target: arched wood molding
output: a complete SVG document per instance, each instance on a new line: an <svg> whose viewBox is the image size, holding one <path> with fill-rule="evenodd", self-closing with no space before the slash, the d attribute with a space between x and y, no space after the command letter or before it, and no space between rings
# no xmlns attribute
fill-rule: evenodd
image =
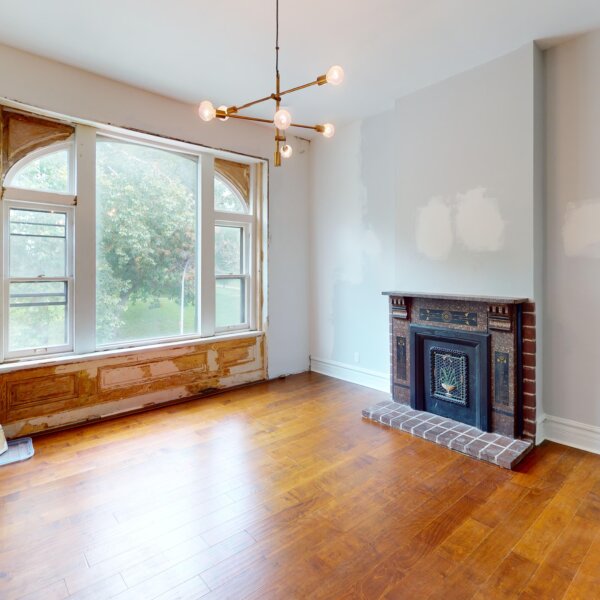
<svg viewBox="0 0 600 600"><path fill-rule="evenodd" d="M215 161L215 171L233 185L240 194L248 205L250 194L250 169L249 165L217 158Z"/></svg>
<svg viewBox="0 0 600 600"><path fill-rule="evenodd" d="M0 175L3 183L6 174L13 165L33 151L66 140L74 134L75 128L66 124L7 110L0 107L0 145L1 149L0 166Z"/></svg>

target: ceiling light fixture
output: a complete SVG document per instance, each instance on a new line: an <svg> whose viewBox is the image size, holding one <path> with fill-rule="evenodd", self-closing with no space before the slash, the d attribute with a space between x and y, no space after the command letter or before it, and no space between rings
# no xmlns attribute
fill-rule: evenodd
<svg viewBox="0 0 600 600"><path fill-rule="evenodd" d="M198 110L200 118L207 122L217 118L223 122L231 118L266 123L273 123L275 127L275 144L274 163L276 167L281 166L281 157L288 158L292 156L292 147L287 143L285 132L289 127L295 127L315 130L327 138L333 137L335 130L334 126L329 123L313 126L300 124L292 122L292 117L289 111L281 107L282 96L316 85L320 86L325 84L338 85L344 81L344 72L341 66L337 65L330 67L327 73L306 84L282 91L280 89L279 56L279 0L276 0L276 29L275 92L263 98L238 106L220 106L216 110L210 101L206 100L200 103ZM269 100L275 101L275 111L273 120L239 115L239 111Z"/></svg>

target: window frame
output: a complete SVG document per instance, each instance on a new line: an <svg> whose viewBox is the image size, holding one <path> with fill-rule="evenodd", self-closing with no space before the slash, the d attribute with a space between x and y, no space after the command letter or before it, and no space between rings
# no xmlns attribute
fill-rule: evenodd
<svg viewBox="0 0 600 600"><path fill-rule="evenodd" d="M242 265L242 273L229 275L215 275L214 289L216 294L216 285L218 280L231 279L244 279L244 295L245 319L243 323L220 327L216 327L216 305L215 309L215 335L256 329L256 310L254 301L257 287L255 283L257 279L256 265L258 249L255 232L256 228L256 212L255 208L257 204L254 191L251 186L248 200L244 199L233 182L221 173L215 173L214 178L218 178L235 194L246 209L245 212L221 211L214 210L214 228L220 226L241 227L243 232Z"/></svg>
<svg viewBox="0 0 600 600"><path fill-rule="evenodd" d="M2 320L2 355L4 360L31 358L62 354L72 352L74 347L74 308L75 288L74 265L74 207L63 204L53 204L43 203L36 200L31 201L15 200L3 198L2 251L2 265L3 269L2 286L3 309ZM66 260L64 277L10 277L10 209L23 210L33 210L47 212L64 212L66 216ZM66 323L67 343L55 346L10 350L9 346L10 336L10 286L14 283L35 283L37 282L64 282L67 287Z"/></svg>
<svg viewBox="0 0 600 600"><path fill-rule="evenodd" d="M224 220L222 215L251 216L238 213L226 213L220 212L215 214L214 227L225 227L238 228L242 230L241 249L241 272L234 274L215 274L215 295L217 282L221 280L240 280L244 282L244 322L225 326L216 326L216 306L215 309L215 333L227 333L235 331L242 331L250 329L250 315L252 291L251 287L252 247L252 234L253 224L251 220L244 219Z"/></svg>
<svg viewBox="0 0 600 600"><path fill-rule="evenodd" d="M41 156L67 148L69 152L69 193L43 192L7 186L3 194L5 208L1 213L4 221L0 229L0 265L2 269L3 291L0 322L4 325L0 343L0 362L36 360L41 358L78 356L109 351L128 350L182 342L191 342L235 334L262 333L266 301L261 300L265 289L262 261L266 260L267 249L260 250L265 238L267 194L263 172L268 164L266 160L210 149L191 143L99 124L74 123L75 133L69 140L58 142L32 152L12 166L5 179L9 185L17 171ZM192 155L198 158L197 247L197 305L196 332L173 336L160 336L139 340L99 345L96 333L96 242L97 234L96 211L96 144L99 137L152 147L180 154ZM7 241L5 237L9 226L6 207L14 203L47 206L68 211L70 265L68 291L69 344L40 351L8 352L7 328L9 309L7 295ZM246 323L216 328L215 227L217 223L244 227L244 268ZM222 158L249 165L251 185L248 200L241 197L237 187L222 174L215 171L214 158ZM229 186L246 208L246 213L215 211L214 182L217 177Z"/></svg>

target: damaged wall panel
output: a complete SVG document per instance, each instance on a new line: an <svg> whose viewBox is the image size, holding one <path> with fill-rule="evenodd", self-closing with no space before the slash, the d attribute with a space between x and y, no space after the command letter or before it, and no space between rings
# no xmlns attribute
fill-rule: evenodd
<svg viewBox="0 0 600 600"><path fill-rule="evenodd" d="M266 379L264 334L240 339L204 342L160 348L146 349L82 359L66 359L50 365L28 366L21 363L0 375L0 419L9 438L80 423L199 395L208 390L221 389Z"/></svg>
<svg viewBox="0 0 600 600"><path fill-rule="evenodd" d="M13 165L33 151L67 139L73 135L75 130L73 126L58 122L18 112L14 112L0 107L0 155L0 180L3 181L5 175Z"/></svg>
<svg viewBox="0 0 600 600"><path fill-rule="evenodd" d="M219 174L235 187L240 194L244 199L247 204L250 196L250 169L249 165L218 158L214 162L215 172Z"/></svg>

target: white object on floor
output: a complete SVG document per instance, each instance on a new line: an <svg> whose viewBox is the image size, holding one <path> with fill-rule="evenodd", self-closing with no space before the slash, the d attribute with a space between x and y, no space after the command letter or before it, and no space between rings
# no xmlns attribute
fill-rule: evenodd
<svg viewBox="0 0 600 600"><path fill-rule="evenodd" d="M0 455L0 467L13 463L23 461L31 458L34 454L34 450L32 440L30 437L25 437L11 440L7 442L8 446L8 450L4 453Z"/></svg>
<svg viewBox="0 0 600 600"><path fill-rule="evenodd" d="M1 424L0 426L0 455L7 451L8 447L6 439Z"/></svg>

